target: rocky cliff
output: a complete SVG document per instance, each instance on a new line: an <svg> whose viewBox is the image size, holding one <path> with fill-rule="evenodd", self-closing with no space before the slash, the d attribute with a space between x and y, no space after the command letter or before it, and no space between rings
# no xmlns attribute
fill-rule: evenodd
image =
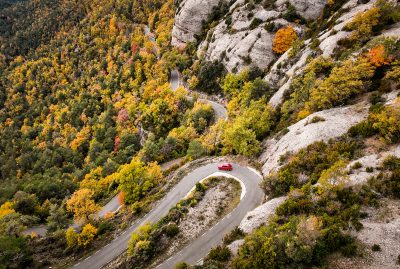
<svg viewBox="0 0 400 269"><path fill-rule="evenodd" d="M304 0L276 1L244 1L242 0L226 2L214 0L205 0L199 1L189 0L181 1L175 20L172 36L172 45L179 45L195 41L197 36L202 34L203 27L207 22L214 11L224 3L229 6L225 14L220 14L220 18L215 27L212 27L206 34L206 40L197 40L202 43L199 47L198 55L202 55L208 60L219 60L224 64L228 71L237 72L249 65L255 65L265 70L277 57L272 50L273 30L289 24L291 24L300 36L303 32L303 26L287 20L297 17L307 20L314 20L320 16L327 2L326 0L316 0L308 1Z"/></svg>

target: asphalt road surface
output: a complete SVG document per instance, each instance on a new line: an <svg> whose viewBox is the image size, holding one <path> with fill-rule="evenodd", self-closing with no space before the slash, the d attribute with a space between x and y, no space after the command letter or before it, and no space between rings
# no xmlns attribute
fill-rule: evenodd
<svg viewBox="0 0 400 269"><path fill-rule="evenodd" d="M216 119L217 120L221 118L223 119L227 119L228 117L226 108L220 104L216 102L206 99L199 99L210 104L214 110ZM180 81L179 74L178 70L175 69L171 71L171 75L170 82L172 90L175 91L180 85Z"/></svg>
<svg viewBox="0 0 400 269"><path fill-rule="evenodd" d="M116 195L98 212L98 216L100 217L104 217L107 213L113 212L117 212L120 209L121 205L118 198L118 195Z"/></svg>
<svg viewBox="0 0 400 269"><path fill-rule="evenodd" d="M211 105L214 111L216 120L221 119L225 119L225 121L228 117L227 111L225 107L217 102L206 99L199 99L205 101Z"/></svg>
<svg viewBox="0 0 400 269"><path fill-rule="evenodd" d="M262 202L263 193L259 186L261 177L250 168L233 164L233 171L227 173L241 180L245 186L246 192L239 204L234 210L216 225L207 232L195 240L181 251L156 268L173 268L175 264L180 261L184 261L194 264L205 256L211 248L222 242L223 236L237 226L244 217L247 212L252 210ZM142 225L148 222L155 223L168 213L169 209L176 205L182 199L187 195L196 183L218 171L216 162L196 169L182 179L154 208L154 209L141 219L133 224L124 233L117 237L107 245L99 250L91 256L77 263L73 268L76 269L99 269L116 258L126 250L132 232Z"/></svg>

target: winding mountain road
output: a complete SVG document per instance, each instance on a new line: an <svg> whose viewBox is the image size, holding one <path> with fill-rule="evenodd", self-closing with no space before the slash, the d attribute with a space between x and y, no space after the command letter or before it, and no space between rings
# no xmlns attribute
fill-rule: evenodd
<svg viewBox="0 0 400 269"><path fill-rule="evenodd" d="M173 268L176 263L180 261L185 261L191 263L195 263L207 255L208 251L213 247L222 242L223 236L239 224L248 211L252 210L262 202L263 195L262 191L259 187L261 177L250 168L233 164L233 171L229 172L224 172L227 176L231 176L236 178L243 182L245 193L237 207L228 215L216 225L181 251L157 267L169 269ZM99 269L116 258L126 250L132 232L142 225L148 222L155 223L168 213L169 209L174 206L189 193L196 183L218 172L217 163L211 163L196 169L182 179L154 208L151 212L135 223L121 235L117 237L107 245L82 261L76 264L73 268L78 269Z"/></svg>
<svg viewBox="0 0 400 269"><path fill-rule="evenodd" d="M210 104L213 108L215 112L216 121L217 120L221 118L223 119L227 119L228 118L228 114L226 108L222 105L214 101L206 99L200 98L202 99L198 99ZM179 70L175 69L171 71L170 75L170 79L171 89L174 91L178 90L177 89L181 84ZM156 40L153 34L148 26L143 26L144 32L148 37L151 42L153 43L154 47L154 51L153 51L157 56L158 60L160 58L159 51L157 47Z"/></svg>
<svg viewBox="0 0 400 269"><path fill-rule="evenodd" d="M222 242L223 236L229 232L240 223L248 211L252 210L262 202L263 194L259 186L261 178L253 169L235 164L233 164L233 171L222 173L227 176L232 177L241 182L242 190L242 194L240 202L234 210L208 231L176 254L156 267L168 269L173 268L176 263L183 261L193 264L197 262L207 255L210 249ZM107 245L96 252L92 255L74 265L73 268L78 269L100 269L126 251L131 234L139 227L148 222L155 223L168 213L168 211L187 195L197 183L206 178L213 175L222 175L218 172L216 163L212 163L196 169L186 176L156 205L152 211L142 218L134 223L126 230ZM206 99L200 99L210 104L214 108L216 119L227 119L227 112L226 108L217 102ZM114 197L98 214L103 217L107 212L119 211L120 205L117 197ZM170 82L172 90L176 90L180 85L180 76L178 70L175 69L171 71L171 77ZM152 35L149 28L145 27L145 33L149 36L149 40L155 44L155 39ZM157 47L155 45L155 52L159 58Z"/></svg>
<svg viewBox="0 0 400 269"><path fill-rule="evenodd" d="M226 120L228 118L228 114L226 108L222 105L214 101L208 99L200 98L199 100L203 101L211 105L213 109L215 114L216 120L221 119L221 118ZM171 71L170 81L171 87L173 91L176 91L177 89L180 85L180 76L178 70L175 69Z"/></svg>

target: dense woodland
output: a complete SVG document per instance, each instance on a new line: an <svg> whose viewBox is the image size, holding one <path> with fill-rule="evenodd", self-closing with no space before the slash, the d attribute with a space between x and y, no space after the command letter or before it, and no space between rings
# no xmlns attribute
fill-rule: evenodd
<svg viewBox="0 0 400 269"><path fill-rule="evenodd" d="M267 70L250 68L236 74L228 73L220 62L208 62L196 56L196 43L180 50L170 47L171 32L176 6L173 0L96 0L92 1L70 0L8 0L0 3L0 268L39 268L92 249L117 227L123 227L123 220L106 219L99 221L93 217L102 205L118 193L132 215L141 214L157 196L156 192L167 182L159 164L180 157L190 160L207 155L240 155L255 159L261 152L263 139L284 134L289 126L317 111L351 103L363 94L368 94L371 105L369 119L352 128L345 136L325 143L319 142L281 160L283 165L278 172L264 179L262 186L271 198L289 194L289 199L280 207L271 223L246 236L237 230L227 236L224 245L211 251L203 268L272 268L308 268L322 265L326 256L337 250L351 257L358 248L346 231L349 227L360 228L361 205L378 205L376 191L399 199L399 159L387 159L378 179L371 179L370 187L359 191L343 188L342 184L332 185L328 179L345 180L344 167L363 151L365 138L374 138L390 145L400 142L400 103L384 106L381 96L400 85L400 42L389 38L372 38L386 27L400 20L399 7L381 0L369 11L358 14L346 28L352 33L335 52L335 58L324 58L316 48L302 75L295 77L281 107L273 108L267 103L275 91L262 78ZM225 96L230 120L216 120L211 106L194 98L188 99L188 91L182 87L173 92L169 83L169 74L174 67L179 69L191 90ZM292 59L305 44L290 27L278 29L270 27L275 32L274 51L278 56L290 49ZM22 230L37 224L45 224L49 230L46 241L40 241L34 236L22 236ZM245 243L233 261L225 246L230 242L244 236ZM204 32L212 26L226 7L221 4L204 24ZM313 40L320 29L308 21L307 36ZM85 225L79 232L67 227L75 220ZM155 45L145 33L146 25L157 38ZM302 23L306 23L293 12L292 17ZM339 8L332 4L330 13ZM296 179L301 176L305 178L301 183ZM139 255L130 248L130 255ZM148 258L145 251L140 258Z"/></svg>

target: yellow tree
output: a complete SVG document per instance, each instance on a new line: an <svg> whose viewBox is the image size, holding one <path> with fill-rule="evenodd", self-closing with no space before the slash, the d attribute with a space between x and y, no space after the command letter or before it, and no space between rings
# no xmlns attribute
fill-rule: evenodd
<svg viewBox="0 0 400 269"><path fill-rule="evenodd" d="M393 82L396 86L397 85L400 83L400 66L396 64L398 64L398 62L394 62L393 65L393 67L389 70L385 76L385 80L386 79Z"/></svg>
<svg viewBox="0 0 400 269"><path fill-rule="evenodd" d="M69 249L73 248L77 245L78 235L75 231L74 228L70 227L71 228L68 228L65 235L67 244L67 248Z"/></svg>
<svg viewBox="0 0 400 269"><path fill-rule="evenodd" d="M310 91L310 99L306 104L306 108L315 111L330 108L338 104L342 104L352 96L361 92L365 89L364 84L374 75L375 67L370 63L368 59L362 58L361 57L355 61L351 59L347 60L340 66L334 67L328 78L316 85L317 86Z"/></svg>
<svg viewBox="0 0 400 269"><path fill-rule="evenodd" d="M88 220L89 216L97 212L100 208L95 202L92 198L92 197L94 193L92 190L84 188L79 190L75 192L67 202L67 210L73 213L74 215L75 220L84 222Z"/></svg>
<svg viewBox="0 0 400 269"><path fill-rule="evenodd" d="M224 132L222 136L223 154L228 154L230 153L243 155L249 157L254 155L260 152L261 148L260 149L260 144L256 137L256 133L251 129L246 126L248 124L242 119L238 119L229 124Z"/></svg>
<svg viewBox="0 0 400 269"><path fill-rule="evenodd" d="M148 240L152 231L153 231L153 227L151 223L147 223L139 227L133 234L132 232L131 238L128 244L128 254L130 255L134 255L137 250L146 242L148 242Z"/></svg>
<svg viewBox="0 0 400 269"><path fill-rule="evenodd" d="M78 245L85 248L86 247L92 242L98 231L98 229L92 225L90 224L86 224L83 228L82 232L79 234L78 239Z"/></svg>
<svg viewBox="0 0 400 269"><path fill-rule="evenodd" d="M15 209L14 211L13 206L14 204L11 202L8 201L6 202L0 206L0 218L1 218L6 215L13 213L15 213Z"/></svg>
<svg viewBox="0 0 400 269"><path fill-rule="evenodd" d="M348 163L344 160L338 160L334 165L327 169L322 172L320 177L318 181L320 188L320 193L322 194L327 193L331 193L331 192L336 190L340 190L344 188L346 183L348 182L349 178L346 168Z"/></svg>
<svg viewBox="0 0 400 269"><path fill-rule="evenodd" d="M381 135L386 142L391 143L395 143L399 142L400 138L400 100L395 100L397 101L393 104L384 108L378 113L370 115L370 119L373 123L373 127L378 130Z"/></svg>
<svg viewBox="0 0 400 269"><path fill-rule="evenodd" d="M93 169L87 174L86 174L84 178L80 183L80 188L83 189L90 189L94 191L94 195L98 195L102 192L107 190L109 184L106 180L102 180L103 178L102 174L103 170L103 168L99 166Z"/></svg>
<svg viewBox="0 0 400 269"><path fill-rule="evenodd" d="M109 25L109 32L111 36L113 36L117 35L118 32L117 19L115 15L113 15L110 20Z"/></svg>
<svg viewBox="0 0 400 269"><path fill-rule="evenodd" d="M155 163L151 163L147 165L141 162L138 158L134 158L129 164L124 165L120 168L119 172L115 174L115 178L119 185L119 189L125 193L124 200L127 203L132 204L138 201L144 197L147 193L149 191L158 184L162 177L161 168Z"/></svg>
<svg viewBox="0 0 400 269"><path fill-rule="evenodd" d="M74 140L70 143L70 147L74 150L78 150L79 146L81 146L84 142L88 141L90 135L91 129L90 131L90 127L84 127L78 132Z"/></svg>
<svg viewBox="0 0 400 269"><path fill-rule="evenodd" d="M215 152L217 150L218 146L221 142L222 138L222 135L224 131L227 126L227 122L223 119L219 119L216 124L212 125L209 129L200 139L202 145L206 150L209 153Z"/></svg>

